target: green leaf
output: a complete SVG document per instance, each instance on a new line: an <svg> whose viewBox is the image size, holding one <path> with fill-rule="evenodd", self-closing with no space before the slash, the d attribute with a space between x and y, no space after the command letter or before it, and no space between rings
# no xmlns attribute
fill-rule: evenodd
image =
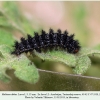
<svg viewBox="0 0 100 100"><path fill-rule="evenodd" d="M39 77L38 71L37 70L34 64L30 64L30 62L26 56L22 55L20 57L16 57L16 56L10 54L11 50L8 46L2 45L0 45L0 53L2 54L3 58L0 56L1 57L0 64L0 80L4 81L5 82L9 82L10 80L9 76L6 74L6 70L9 69L14 69L15 71L14 73L16 77L17 77L21 80L26 81L24 82L35 83L38 81Z"/></svg>
<svg viewBox="0 0 100 100"><path fill-rule="evenodd" d="M27 82L32 83L36 83L38 81L39 77L38 71L37 70L34 64L30 64L30 61L27 59L28 58L23 55L21 55L19 59L18 57L15 62L12 63L12 68L15 69L15 73L14 71L15 76L19 78L19 79L24 81Z"/></svg>
<svg viewBox="0 0 100 100"><path fill-rule="evenodd" d="M100 54L100 50L93 49L89 48L81 48L81 49L78 54L80 56L82 56L94 54Z"/></svg>
<svg viewBox="0 0 100 100"><path fill-rule="evenodd" d="M76 59L74 55L72 54L70 54L65 51L60 51L62 50L57 51L55 50L51 50L53 51L48 51L45 53L41 52L43 53L39 53L35 51L34 52L37 56L44 60L54 61L61 62L62 62L70 66L75 66L76 62Z"/></svg>
<svg viewBox="0 0 100 100"><path fill-rule="evenodd" d="M12 52L11 47L10 49L8 45L0 45L0 55L3 59L4 57L3 61L10 59L13 59L11 55L11 50Z"/></svg>
<svg viewBox="0 0 100 100"><path fill-rule="evenodd" d="M22 55L21 54L20 58L11 55L11 48L10 50L8 46L13 46L14 40L11 34L9 33L11 32L6 31L6 28L6 27L9 28L11 27L13 29L11 30L16 29L25 35L28 33L26 32L31 32L32 35L33 31L32 26L31 26L29 21L25 18L24 17L20 11L19 12L18 6L16 2L3 2L2 8L0 8L0 23L1 21L0 26L1 27L0 29L0 35L1 39L0 40L0 44L6 44L7 46L3 45L0 45L0 80L3 80L5 82L10 81L10 79L8 75L6 75L6 70L9 69L13 69L16 71L14 72L16 77L17 77L21 80L26 81L24 82L35 83L38 81L39 75L37 70L34 64L31 65L29 60L26 56ZM5 28L2 29L1 28L3 27ZM3 29L4 29L5 29L4 31Z"/></svg>
<svg viewBox="0 0 100 100"><path fill-rule="evenodd" d="M91 62L89 57L87 56L79 56L81 57L77 57L77 63L74 69L72 70L77 74L84 74L88 69L91 65Z"/></svg>
<svg viewBox="0 0 100 100"><path fill-rule="evenodd" d="M0 38L1 36L0 40L0 44L4 44L10 46L12 46L14 42L14 40L11 33L3 29L0 29Z"/></svg>
<svg viewBox="0 0 100 100"><path fill-rule="evenodd" d="M10 54L11 49L7 46L3 45L0 45L0 80L7 83L11 81L11 78L6 74L6 70L12 67L10 65L9 63L11 59Z"/></svg>

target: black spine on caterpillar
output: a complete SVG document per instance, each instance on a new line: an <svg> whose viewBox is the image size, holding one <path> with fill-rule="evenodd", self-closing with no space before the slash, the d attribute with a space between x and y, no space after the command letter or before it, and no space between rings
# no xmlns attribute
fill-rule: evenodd
<svg viewBox="0 0 100 100"><path fill-rule="evenodd" d="M32 37L29 35L28 34L27 39L23 38L21 38L21 42L19 44L16 40L14 47L14 52L13 50L12 54L19 55L21 55L19 54L26 52L24 53L30 52L34 50L38 51L36 52L41 52L41 49L45 49L44 50L48 49L52 50L50 49L56 48L58 47L63 49L67 51L69 53L75 54L76 53L80 50L80 46L78 40L74 40L73 37L74 39L74 34L73 34L69 36L68 37L68 32L66 31L65 30L62 34L62 32L59 28L58 30L55 34L54 31L51 29L50 28L48 35L43 29L41 32L42 34L40 35L37 33L36 32L34 37Z"/></svg>

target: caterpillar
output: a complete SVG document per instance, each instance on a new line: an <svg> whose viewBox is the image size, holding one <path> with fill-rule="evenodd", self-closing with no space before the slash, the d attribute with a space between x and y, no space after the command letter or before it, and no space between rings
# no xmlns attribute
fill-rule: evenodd
<svg viewBox="0 0 100 100"><path fill-rule="evenodd" d="M14 49L11 53L11 54L18 55L19 55L25 52L25 53L30 52L34 50L36 50L36 51L41 53L42 50L50 49L50 50L55 48L55 49L59 48L63 48L62 49L67 51L68 53L75 54L80 50L81 46L79 44L78 40L74 40L73 37L74 39L74 34L73 34L69 36L68 37L68 32L65 30L63 33L59 28L56 33L55 31L54 33L53 29L49 29L49 32L47 33L43 30L41 31L41 35L40 35L36 32L34 32L35 36L34 34L34 37L33 37L29 35L27 35L27 39L23 38L23 36L20 40L22 41L20 43L16 41L13 47L14 47Z"/></svg>

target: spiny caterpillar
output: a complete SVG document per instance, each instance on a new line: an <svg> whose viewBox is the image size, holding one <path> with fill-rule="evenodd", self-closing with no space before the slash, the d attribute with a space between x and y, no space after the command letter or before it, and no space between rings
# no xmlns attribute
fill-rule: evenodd
<svg viewBox="0 0 100 100"><path fill-rule="evenodd" d="M81 48L79 44L78 40L75 40L73 39L74 35L75 34L73 34L69 36L68 37L68 32L66 31L65 30L62 35L62 32L59 28L56 33L55 31L54 33L53 29L49 29L49 33L47 33L43 30L42 29L41 34L40 36L37 32L33 33L36 35L33 37L29 35L27 35L27 39L23 38L22 36L21 41L22 42L18 43L17 40L14 45L14 52L13 50L12 54L19 55L21 55L19 54L26 52L24 53L30 52L34 50L38 51L36 52L41 52L41 50L45 50L49 49L50 50L56 48L54 49L58 49L58 47L63 49L67 51L69 53L73 54L77 53L80 49Z"/></svg>

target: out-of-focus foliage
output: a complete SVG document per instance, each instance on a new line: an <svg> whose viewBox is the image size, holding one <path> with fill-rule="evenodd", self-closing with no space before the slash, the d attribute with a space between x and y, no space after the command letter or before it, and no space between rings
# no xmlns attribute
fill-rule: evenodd
<svg viewBox="0 0 100 100"><path fill-rule="evenodd" d="M90 35L88 31L88 27L87 29L85 20L87 16L87 11L84 5L82 4L80 4L80 5L74 8L72 14L72 20L74 21L74 25L75 27L78 31L79 32L81 33L77 35L79 37L77 37L82 45L85 46L87 45L88 41L88 39ZM85 40L85 41L84 42L84 40Z"/></svg>
<svg viewBox="0 0 100 100"><path fill-rule="evenodd" d="M16 29L20 31L23 35L27 35L27 33L33 35L34 28L33 30L32 25L29 20L26 19L20 11L17 6L17 2L12 2L6 1L8 2L3 2L2 5L2 9L1 7L0 11L2 14L1 18L2 17L1 21L2 19L2 23L1 26L9 26L7 27L11 26ZM7 21L4 20L5 18L6 20Z"/></svg>
<svg viewBox="0 0 100 100"><path fill-rule="evenodd" d="M0 34L1 32L0 37L1 37L0 40L0 45L4 44L10 46L12 46L14 42L14 40L12 34L10 32L3 29L0 29Z"/></svg>

